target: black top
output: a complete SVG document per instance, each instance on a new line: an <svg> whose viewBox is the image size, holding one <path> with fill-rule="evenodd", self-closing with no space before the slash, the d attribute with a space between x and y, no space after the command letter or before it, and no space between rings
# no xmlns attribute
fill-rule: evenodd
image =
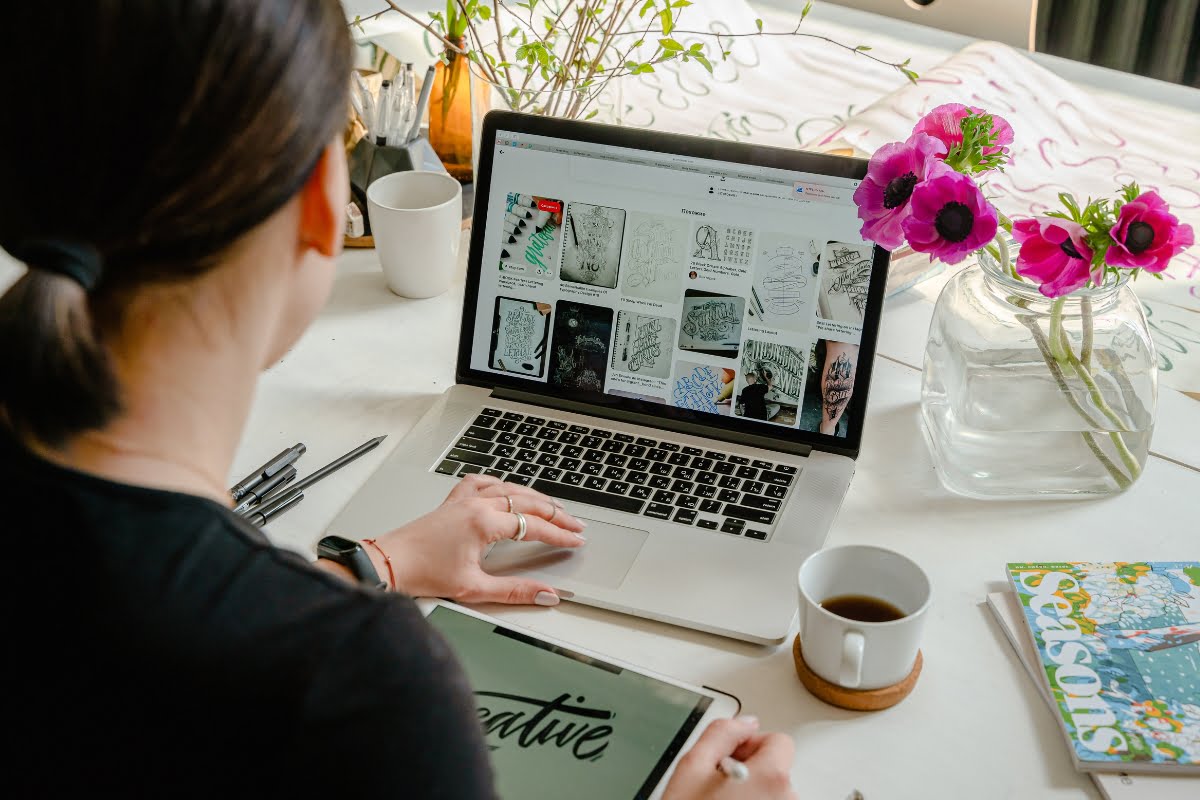
<svg viewBox="0 0 1200 800"><path fill-rule="evenodd" d="M750 418L767 419L767 409L765 401L765 397L770 388L765 383L755 383L745 386L739 395L739 400L743 405L743 416Z"/></svg>
<svg viewBox="0 0 1200 800"><path fill-rule="evenodd" d="M61 468L35 458L0 437L0 497L7 548L4 718L10 739L6 780L20 796L245 796L251 791L277 796L468 798L493 798L492 780L470 690L450 651L409 598L355 587L310 565L303 557L277 548L219 504L194 496L118 484Z"/></svg>

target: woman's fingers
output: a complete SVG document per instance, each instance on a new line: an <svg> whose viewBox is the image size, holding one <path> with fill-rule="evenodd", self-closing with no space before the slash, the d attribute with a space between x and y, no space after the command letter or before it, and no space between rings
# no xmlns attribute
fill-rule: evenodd
<svg viewBox="0 0 1200 800"><path fill-rule="evenodd" d="M463 477L447 495L447 501L456 501L475 497L488 488L502 483L499 478L475 473Z"/></svg>
<svg viewBox="0 0 1200 800"><path fill-rule="evenodd" d="M553 587L535 580L516 577L502 577L481 573L475 584L460 600L472 603L493 602L509 604L520 604L549 606L558 604L560 599Z"/></svg>
<svg viewBox="0 0 1200 800"><path fill-rule="evenodd" d="M512 510L525 514L536 516L551 522L560 527L575 532L581 532L587 525L564 509L558 501L530 488L506 483L502 483L495 486L490 486L481 491L480 496L496 499L495 508L502 511L509 511L508 498L512 499Z"/></svg>

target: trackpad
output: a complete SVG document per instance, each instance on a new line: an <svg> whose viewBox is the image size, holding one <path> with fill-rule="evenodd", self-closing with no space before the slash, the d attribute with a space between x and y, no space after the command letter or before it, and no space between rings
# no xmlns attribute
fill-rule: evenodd
<svg viewBox="0 0 1200 800"><path fill-rule="evenodd" d="M617 588L624 579L648 535L646 531L594 520L586 520L589 524L584 534L588 540L580 549L565 549L534 542L517 542L506 540L497 543L483 562L484 571L496 575L520 574L539 578L551 584L564 579L612 589Z"/></svg>

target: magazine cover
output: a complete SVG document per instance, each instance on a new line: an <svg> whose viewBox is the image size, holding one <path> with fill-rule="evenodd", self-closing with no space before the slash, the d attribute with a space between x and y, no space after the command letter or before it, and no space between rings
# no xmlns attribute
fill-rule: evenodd
<svg viewBox="0 0 1200 800"><path fill-rule="evenodd" d="M1007 565L1026 624L1041 661L1041 670L1055 704L1077 768L1092 771L1160 772L1200 772L1200 562L1074 563L1011 563Z"/></svg>

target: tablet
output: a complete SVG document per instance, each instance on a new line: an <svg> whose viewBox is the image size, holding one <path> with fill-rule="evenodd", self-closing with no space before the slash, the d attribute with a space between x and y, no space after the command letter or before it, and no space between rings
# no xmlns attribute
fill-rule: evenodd
<svg viewBox="0 0 1200 800"><path fill-rule="evenodd" d="M688 749L711 720L736 716L741 705L735 697L707 688L689 685L444 601L423 600L418 603L430 623L448 641L465 670L474 691L478 717L483 728L500 797L527 800L570 797L574 800L615 800L659 797L678 757Z"/></svg>

